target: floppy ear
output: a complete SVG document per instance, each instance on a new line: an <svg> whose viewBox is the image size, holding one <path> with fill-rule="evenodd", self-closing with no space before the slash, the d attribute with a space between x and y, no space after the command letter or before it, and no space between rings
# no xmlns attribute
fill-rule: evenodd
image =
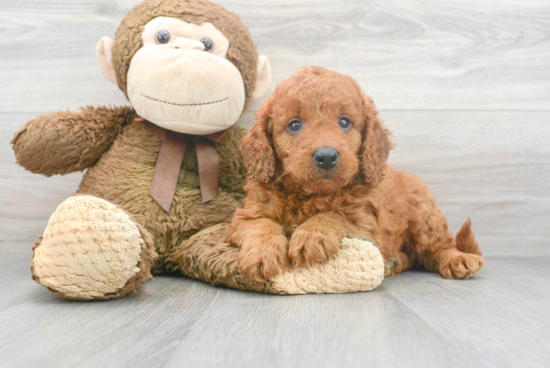
<svg viewBox="0 0 550 368"><path fill-rule="evenodd" d="M241 147L244 159L248 169L248 176L255 179L266 184L273 176L275 172L275 159L274 152L272 147L270 133L268 132L269 112L272 107L268 98L262 105L256 114L256 121L251 130L242 138Z"/></svg>
<svg viewBox="0 0 550 368"><path fill-rule="evenodd" d="M364 121L362 155L362 169L364 176L366 182L371 185L375 185L382 181L386 164L392 145L389 139L390 133L387 129L383 127L382 123L378 117L378 112L372 100L364 94L363 99L363 115Z"/></svg>

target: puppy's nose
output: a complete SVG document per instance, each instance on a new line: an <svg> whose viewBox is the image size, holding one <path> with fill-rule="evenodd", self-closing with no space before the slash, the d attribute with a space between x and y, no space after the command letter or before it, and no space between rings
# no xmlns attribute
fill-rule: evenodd
<svg viewBox="0 0 550 368"><path fill-rule="evenodd" d="M334 148L328 147L323 147L316 150L313 156L314 163L320 168L324 170L329 170L335 167L338 161L339 157L337 152Z"/></svg>

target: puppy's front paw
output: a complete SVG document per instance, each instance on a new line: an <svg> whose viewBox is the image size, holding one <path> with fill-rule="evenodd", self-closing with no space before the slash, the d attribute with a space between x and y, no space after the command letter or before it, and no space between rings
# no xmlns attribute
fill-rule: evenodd
<svg viewBox="0 0 550 368"><path fill-rule="evenodd" d="M319 262L331 259L339 250L339 244L342 239L334 234L327 234L319 229L312 227L305 227L303 226L298 228L291 238L289 245L289 255L293 265L297 267L305 265L311 265L316 262Z"/></svg>
<svg viewBox="0 0 550 368"><path fill-rule="evenodd" d="M240 271L248 275L252 280L259 281L269 280L285 271L289 270L288 249L288 239L284 236L272 236L267 235L258 238L242 246L237 257L237 263Z"/></svg>

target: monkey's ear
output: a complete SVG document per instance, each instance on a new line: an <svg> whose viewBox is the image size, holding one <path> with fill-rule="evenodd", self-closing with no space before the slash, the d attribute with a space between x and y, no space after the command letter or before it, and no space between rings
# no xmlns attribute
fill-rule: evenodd
<svg viewBox="0 0 550 368"><path fill-rule="evenodd" d="M96 47L96 56L99 63L100 68L104 76L110 81L117 84L115 71L112 64L112 53L114 42L114 40L106 36L100 39Z"/></svg>
<svg viewBox="0 0 550 368"><path fill-rule="evenodd" d="M244 160L247 166L249 176L263 183L267 183L274 176L275 170L275 154L272 148L270 134L268 130L269 116L269 112L271 109L271 102L268 98L262 105L256 114L256 121L252 128L242 139L241 144L241 148Z"/></svg>
<svg viewBox="0 0 550 368"><path fill-rule="evenodd" d="M252 95L252 99L255 99L261 96L265 93L269 86L271 81L271 69L269 61L265 55L260 55L258 59L258 70L257 75L256 86L254 91Z"/></svg>

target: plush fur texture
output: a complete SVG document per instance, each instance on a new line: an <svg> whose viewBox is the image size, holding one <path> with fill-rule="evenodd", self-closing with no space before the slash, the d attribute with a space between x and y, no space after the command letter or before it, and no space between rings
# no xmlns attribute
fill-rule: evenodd
<svg viewBox="0 0 550 368"><path fill-rule="evenodd" d="M247 100L251 97L254 91L257 77L257 66L258 54L256 46L252 39L248 30L237 15L229 11L220 5L204 0L147 0L135 6L122 22L116 32L113 53L113 65L116 71L117 81L121 90L126 94L127 86L127 75L130 62L133 56L142 46L142 34L144 25L153 19L160 16L171 17L190 23L199 24L210 22L228 38L230 43L227 55L227 59L233 63L240 71L244 81Z"/></svg>
<svg viewBox="0 0 550 368"><path fill-rule="evenodd" d="M323 293L343 293L361 291L371 291L382 283L385 271L383 258L378 248L368 240L364 239L345 237L340 244L340 249L330 261L321 263L316 263L308 267L293 268L291 272L286 272L273 278L271 283L275 289L290 294Z"/></svg>
<svg viewBox="0 0 550 368"><path fill-rule="evenodd" d="M148 279L152 277L150 270L153 260L157 257L150 234L126 212L111 203L94 196L76 195L61 204L51 217L44 235L33 248L32 274L34 279L53 292L73 299L84 300L113 299L127 294L135 290Z"/></svg>
<svg viewBox="0 0 550 368"><path fill-rule="evenodd" d="M237 263L238 248L229 244L225 238L226 224L220 224L208 228L196 234L171 251L168 257L168 262L185 275L217 285L229 286L233 288L275 294L336 293L345 293L372 290L380 285L384 278L384 272L386 265L378 248L370 241L361 237L342 239L342 248L334 258L327 262L315 264L309 267L300 267L294 268L270 280L251 280L248 275L240 270Z"/></svg>
<svg viewBox="0 0 550 368"><path fill-rule="evenodd" d="M195 145L190 145L184 158L173 203L167 214L149 194L149 191L156 162L165 130L147 122L134 122L124 128L123 132L114 143L109 151L102 156L101 160L88 170L79 188L79 193L97 196L119 205L129 212L153 234L156 249L160 256L155 265L154 272L158 273L170 270L165 263L165 254L199 231L217 224L229 222L235 209L241 205L244 194L243 190L245 171L245 166L239 151L239 141L243 134L241 128L232 127L221 144L217 148L220 159L220 192L214 200L203 204L201 200Z"/></svg>
<svg viewBox="0 0 550 368"><path fill-rule="evenodd" d="M470 221L466 222L455 239L448 231L446 218L435 205L435 199L429 196L427 186L417 177L409 173L396 171L386 163L391 147L388 131L384 128L371 99L363 94L359 86L352 78L318 67L300 69L294 76L280 84L257 112L255 125L242 141L243 153L248 166L249 178L246 188L248 192L243 208L237 210L228 231L229 241L240 248L238 259L239 268L256 280L270 280L293 266L310 265L332 259L339 249L339 244L348 233L362 234L375 241L387 263L392 265L386 274L395 274L417 266L436 272L447 278L470 278L485 264L470 227ZM321 147L334 147L339 155L339 162L330 170L321 170L313 161L313 153ZM286 128L293 119L299 119L304 129L298 133L292 133ZM342 129L338 122L343 115L353 123L349 130Z"/></svg>
<svg viewBox="0 0 550 368"><path fill-rule="evenodd" d="M189 237L212 226L229 222L235 209L241 206L244 195L243 187L246 181L246 168L238 146L244 131L237 127L231 128L217 149L220 157L220 191L218 197L204 205L201 201L195 146L190 145L184 159L173 204L169 213L165 212L148 193L165 130L148 122L134 121L135 115L130 108L86 108L80 113L71 113L71 120L64 120L65 113L60 113L59 123L55 125L55 114L37 118L29 123L16 134L12 142L18 163L34 172L50 175L78 170L82 162L92 161L76 194L99 198L126 212L141 230L142 236L152 247L153 254L146 263L147 274L180 271L190 276L200 277L204 274L214 275L203 278L207 281L237 287L230 278L225 279L225 268L230 268L234 260L224 258L220 253L209 248L209 238ZM60 207L64 217L51 221L51 226L63 226L67 232L81 231L83 238L94 237L94 225L87 221L88 216L81 216L81 221L72 221L64 203ZM137 283L129 280L128 287L113 293L91 295L91 299L103 300L123 296L139 287L147 278L140 278ZM256 284L243 275L236 275L242 289L263 290L270 286ZM182 258L182 254L200 258L205 269L202 273L194 269L187 269L196 265L188 263ZM87 295L63 292L46 285L50 291L67 298L83 300L90 299ZM223 230L216 239L220 247L229 249ZM51 267L40 261L32 266L34 278L40 282L41 278L35 271L36 265ZM101 145L94 146L93 141L113 141L108 150ZM116 120L117 124L108 125L112 115L120 114L126 118ZM68 247L80 248L84 246L77 241L69 243ZM76 134L73 140L56 138ZM35 253L42 243L42 238L35 246ZM209 268L210 264L221 264L219 268L213 267ZM67 155L56 154L64 151L72 153ZM90 118L91 111L99 112ZM55 244L63 239L52 239ZM60 217L57 212L52 219ZM50 225L45 232L51 232Z"/></svg>
<svg viewBox="0 0 550 368"><path fill-rule="evenodd" d="M92 165L107 151L125 126L133 121L135 113L131 107L116 107L118 108L88 106L77 112L63 111L53 114L39 116L26 124L14 135L12 143L18 164L32 172L49 176L83 170Z"/></svg>
<svg viewBox="0 0 550 368"><path fill-rule="evenodd" d="M102 236L97 234L96 216L91 216L97 209L82 207L81 221L76 221L72 198L59 207L45 233L53 236L43 237L34 247L36 260L33 264L33 277L52 292L67 298L85 300L90 299L99 300L120 297L137 288L153 273L181 271L186 274L201 276L196 270L188 270L184 260L176 256L170 257L171 253L180 254L176 249L194 247L191 253L204 260L205 267L215 263L220 254L210 250L206 237L205 245L195 236L192 242L187 242L193 235L211 226L229 222L235 209L242 206L246 169L238 147L243 131L236 127L231 128L221 144L217 148L220 160L220 193L214 200L202 205L199 185L197 160L194 144L189 145L182 166L173 204L168 214L148 195L158 155L166 130L145 121L134 121L138 117L131 107L87 107L78 112L62 112L41 116L29 122L15 134L12 143L17 162L30 171L48 176L88 169L76 194L96 199L116 213L127 213L129 221L122 227L135 225L140 231L144 246L137 267L141 269L134 276L127 274L126 284L114 293L106 289L96 292L73 292L91 288L71 275L57 275L76 282L71 290L57 281L48 283L43 272L55 267L55 257L42 257L41 254L62 244L64 263L76 266L85 262L78 250L94 244L100 248L110 247L108 243L95 243L91 240ZM141 33L146 22L159 16L167 16L198 24L209 21L227 36L231 44L226 57L242 72L247 96L251 96L254 91L257 69L258 53L248 31L237 16L218 5L205 0L147 0L134 8L123 21L116 33L113 61L119 86L126 95L126 76L131 58L142 45ZM270 287L259 285L241 275L241 288L259 289ZM216 276L216 272L225 272L223 267L211 269L212 277L205 280L223 280L223 275ZM80 233L79 237L64 238L66 233ZM134 254L129 254L127 261L137 262ZM223 233L217 239L227 246ZM219 283L233 287L233 280ZM99 253L109 253L108 249L100 249ZM221 263L231 264L221 256ZM56 232L56 228L64 228L62 233ZM109 262L99 257L97 262ZM104 263L96 267L103 270ZM56 268L57 274L63 270Z"/></svg>

